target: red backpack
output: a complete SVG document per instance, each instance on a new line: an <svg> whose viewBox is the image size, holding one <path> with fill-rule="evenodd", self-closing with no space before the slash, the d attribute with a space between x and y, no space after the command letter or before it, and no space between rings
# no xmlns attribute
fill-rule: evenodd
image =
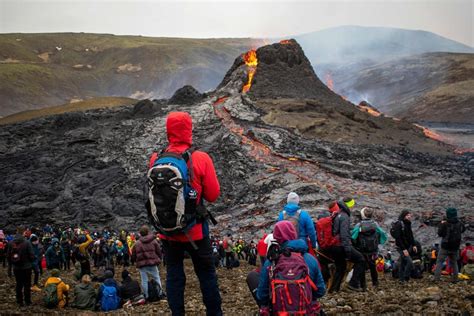
<svg viewBox="0 0 474 316"><path fill-rule="evenodd" d="M271 300L272 315L316 315L317 311L313 302L312 291L317 289L313 281L310 279L308 267L303 257L300 253L291 252L289 256L282 254L279 256L275 265L270 267L269 271Z"/></svg>
<svg viewBox="0 0 474 316"><path fill-rule="evenodd" d="M341 244L340 240L339 235L333 236L333 219L337 216L339 212L334 212L331 216L325 217L318 220L316 224L317 237L319 246L323 249L328 248L334 246L340 246Z"/></svg>

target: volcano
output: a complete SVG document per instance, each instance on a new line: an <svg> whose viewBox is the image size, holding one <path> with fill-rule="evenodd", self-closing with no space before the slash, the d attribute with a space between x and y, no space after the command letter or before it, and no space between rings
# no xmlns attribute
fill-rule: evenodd
<svg viewBox="0 0 474 316"><path fill-rule="evenodd" d="M170 111L187 111L193 118L194 146L210 153L213 158L221 185L222 194L217 203L209 206L219 221L212 233L237 233L249 239L270 228L286 200L287 192L294 191L300 195L302 205L316 219L320 211L331 201L347 196L356 198L356 210L366 206L374 208L376 220L386 229L404 208L411 209L415 217L415 233L423 245L436 239L435 225L443 218L445 206L456 206L465 221L474 227L474 219L466 201L474 199L466 165L470 154L454 155L451 147L425 136L422 129L406 122L369 114L331 91L316 76L298 43L290 40L255 49L256 62L246 64L245 52L237 58L216 90L202 95L189 86L177 93L175 101L143 102L139 105L62 114L2 127L0 141L0 212L4 228L12 229L19 224L42 226L47 223L61 226L78 225L91 229L105 227L135 229L147 222L143 193L148 156L166 146L165 118ZM472 230L463 236L472 239Z"/></svg>

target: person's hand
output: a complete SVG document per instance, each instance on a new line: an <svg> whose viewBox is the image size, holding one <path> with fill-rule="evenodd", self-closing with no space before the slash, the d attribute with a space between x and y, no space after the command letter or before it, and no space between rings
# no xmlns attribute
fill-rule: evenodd
<svg viewBox="0 0 474 316"><path fill-rule="evenodd" d="M403 254L406 258L407 256L408 258L409 254L408 250L403 250Z"/></svg>

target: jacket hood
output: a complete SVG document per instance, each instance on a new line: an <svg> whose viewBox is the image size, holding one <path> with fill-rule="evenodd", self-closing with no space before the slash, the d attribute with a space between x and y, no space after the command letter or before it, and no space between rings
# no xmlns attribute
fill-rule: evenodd
<svg viewBox="0 0 474 316"><path fill-rule="evenodd" d="M301 239L294 239L296 240L291 240L287 242L284 246L284 248L290 248L295 251L303 253L308 251L308 246L306 242L305 244L305 241Z"/></svg>
<svg viewBox="0 0 474 316"><path fill-rule="evenodd" d="M345 212L350 218L351 214L350 209L348 208L344 202L339 202L336 204L338 204L340 211Z"/></svg>
<svg viewBox="0 0 474 316"><path fill-rule="evenodd" d="M142 236L140 239L141 242L145 243L149 243L153 241L156 237L152 234L149 234L145 236Z"/></svg>
<svg viewBox="0 0 474 316"><path fill-rule="evenodd" d="M91 283L86 284L84 283L80 283L79 282L78 287L83 290L87 290L89 288L93 286Z"/></svg>
<svg viewBox="0 0 474 316"><path fill-rule="evenodd" d="M290 214L291 215L292 215L297 212L300 208L300 206L298 204L291 202L284 206L284 210Z"/></svg>
<svg viewBox="0 0 474 316"><path fill-rule="evenodd" d="M190 146L192 145L192 118L188 113L184 112L172 112L167 116L166 126L168 141L171 146L176 145L180 145L184 144Z"/></svg>
<svg viewBox="0 0 474 316"><path fill-rule="evenodd" d="M276 241L281 245L287 241L294 240L297 238L297 234L294 225L289 221L284 220L277 223L276 224L273 232L273 236Z"/></svg>

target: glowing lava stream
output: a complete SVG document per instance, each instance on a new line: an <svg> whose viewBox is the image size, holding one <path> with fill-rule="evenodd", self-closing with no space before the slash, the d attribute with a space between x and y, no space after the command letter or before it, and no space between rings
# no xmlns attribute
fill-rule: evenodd
<svg viewBox="0 0 474 316"><path fill-rule="evenodd" d="M256 160L265 164L268 166L268 173L282 171L290 173L296 176L305 182L314 183L321 187L325 187L331 193L333 189L333 186L329 184L323 184L315 179L314 179L313 175L317 174L321 175L322 173L316 162L294 157L288 157L275 153L266 145L254 138L250 132L244 133L244 128L235 122L223 105L227 99L227 97L220 97L214 103L214 109L216 116L220 118L224 126L230 130L234 134L241 138L241 143L250 147L248 154Z"/></svg>
<svg viewBox="0 0 474 316"><path fill-rule="evenodd" d="M249 91L251 87L253 78L255 74L258 63L257 55L255 50L251 50L244 54L243 58L247 67L248 75L248 79L247 84L243 86L242 91L242 93L245 93Z"/></svg>

